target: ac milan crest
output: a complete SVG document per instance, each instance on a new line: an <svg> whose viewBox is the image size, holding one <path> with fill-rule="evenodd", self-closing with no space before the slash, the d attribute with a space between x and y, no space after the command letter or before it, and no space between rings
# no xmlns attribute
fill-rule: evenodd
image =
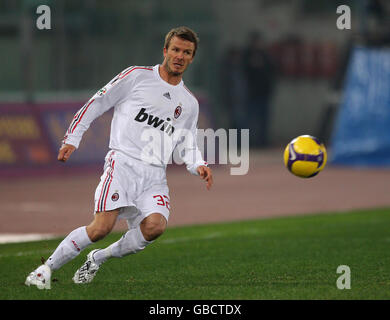
<svg viewBox="0 0 390 320"><path fill-rule="evenodd" d="M113 201L117 201L119 199L119 195L117 192L113 194L111 198L112 200Z"/></svg>
<svg viewBox="0 0 390 320"><path fill-rule="evenodd" d="M176 119L180 116L182 111L182 107L181 106L177 106L174 112L174 118Z"/></svg>

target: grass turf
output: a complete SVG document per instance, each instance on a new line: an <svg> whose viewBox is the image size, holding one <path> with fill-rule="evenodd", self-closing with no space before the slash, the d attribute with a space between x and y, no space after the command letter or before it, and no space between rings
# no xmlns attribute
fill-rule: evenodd
<svg viewBox="0 0 390 320"><path fill-rule="evenodd" d="M0 245L0 300L59 299L147 300L152 299L165 300L254 299L304 300L309 299L390 299L390 229L389 208L341 213L334 213L228 223L168 228L164 235L142 252L119 259L110 259L103 265L92 283L85 285L74 285L71 279L75 271L84 261L87 252L94 248L106 246L120 238L121 234L115 233L87 249L75 259L53 273L52 278L56 278L51 290L41 290L23 285L27 274L40 264L40 257L48 257L62 239L48 240L36 242ZM351 271L351 289L339 290L335 283L341 275L336 272L339 265L348 265Z"/></svg>

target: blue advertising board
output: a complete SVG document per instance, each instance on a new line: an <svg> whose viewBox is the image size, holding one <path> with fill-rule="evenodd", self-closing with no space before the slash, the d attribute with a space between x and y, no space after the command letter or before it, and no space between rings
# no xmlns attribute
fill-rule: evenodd
<svg viewBox="0 0 390 320"><path fill-rule="evenodd" d="M359 166L390 166L390 48L371 48L357 47L353 49L346 76L343 96L335 122L330 145L330 162L333 164Z"/></svg>

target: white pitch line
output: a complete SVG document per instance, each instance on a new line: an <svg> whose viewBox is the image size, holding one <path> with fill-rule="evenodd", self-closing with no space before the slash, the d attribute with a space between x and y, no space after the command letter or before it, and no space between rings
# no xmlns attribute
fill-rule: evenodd
<svg viewBox="0 0 390 320"><path fill-rule="evenodd" d="M47 254L55 252L53 251L55 250L43 249L45 250L28 251L22 252L18 252L11 254L0 254L0 258L13 257L18 257L22 256L35 255L40 256L43 254Z"/></svg>
<svg viewBox="0 0 390 320"><path fill-rule="evenodd" d="M28 234L13 234L9 233L11 234L0 234L0 244L11 243L17 243L24 242L37 241L51 239L58 237L58 235L48 234L38 234L34 233Z"/></svg>
<svg viewBox="0 0 390 320"><path fill-rule="evenodd" d="M207 234L207 235L200 237L185 237L169 239L165 239L160 241L162 243L166 243L166 244L182 242L198 240L202 240L216 238L224 236L222 233L217 232L215 233Z"/></svg>

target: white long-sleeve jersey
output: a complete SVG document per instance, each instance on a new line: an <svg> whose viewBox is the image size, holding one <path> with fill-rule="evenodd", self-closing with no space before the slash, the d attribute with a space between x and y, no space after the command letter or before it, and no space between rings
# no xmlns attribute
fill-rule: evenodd
<svg viewBox="0 0 390 320"><path fill-rule="evenodd" d="M104 87L95 94L75 115L65 135L63 143L78 147L84 133L95 119L111 108L115 108L112 121L109 148L119 151L128 156L155 165L165 167L172 159L173 150L177 147L181 148L180 156L191 173L197 175L196 168L200 165L207 165L198 149L196 136L199 107L198 101L186 87L183 81L176 85L169 84L160 77L158 64L153 67L147 67L135 66L127 68L114 78Z"/></svg>

